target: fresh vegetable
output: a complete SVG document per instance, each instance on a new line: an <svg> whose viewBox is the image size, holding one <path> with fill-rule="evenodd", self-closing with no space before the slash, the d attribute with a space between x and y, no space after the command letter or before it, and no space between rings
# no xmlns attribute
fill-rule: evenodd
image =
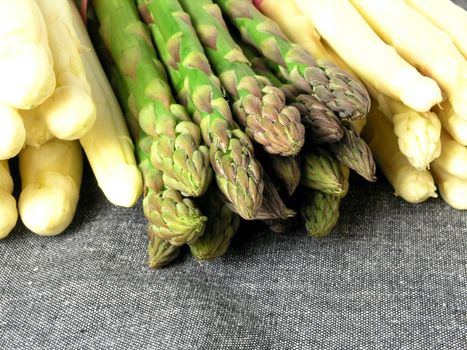
<svg viewBox="0 0 467 350"><path fill-rule="evenodd" d="M340 0L294 0L304 14L308 17L319 33L340 56L360 77L371 84L379 91L396 99L400 99L406 105L417 111L425 112L442 100L441 92L435 81L418 73L416 69L401 58L393 48L382 41L349 2Z"/></svg>
<svg viewBox="0 0 467 350"><path fill-rule="evenodd" d="M47 32L43 16L35 0L0 0L0 77L0 102L19 109L30 109L44 102L54 91L56 82L54 73L52 56L48 44Z"/></svg>
<svg viewBox="0 0 467 350"><path fill-rule="evenodd" d="M182 248L181 246L176 246L167 241L163 240L159 238L150 230L148 230L149 241L148 246L148 266L151 268L156 269L160 268L169 264L179 256L181 252Z"/></svg>
<svg viewBox="0 0 467 350"><path fill-rule="evenodd" d="M427 169L418 170L412 166L404 155L400 152L396 137L392 130L392 126L388 120L373 106L368 116L367 123L363 131L362 136L366 141L370 147L378 165L394 189L396 195L411 203L417 203L422 202L431 197L437 197L436 192L436 188L433 178Z"/></svg>
<svg viewBox="0 0 467 350"><path fill-rule="evenodd" d="M432 164L436 164L436 167L456 177L467 180L467 146L462 145L455 141L447 132L443 131L441 134L442 151L440 157L435 160Z"/></svg>
<svg viewBox="0 0 467 350"><path fill-rule="evenodd" d="M467 120L459 117L454 110L451 104L447 100L445 102L437 106L433 109L436 113L440 121L443 128L458 142L463 145L467 146Z"/></svg>
<svg viewBox="0 0 467 350"><path fill-rule="evenodd" d="M213 260L225 254L230 244L231 240L236 233L240 223L240 218L237 214L233 213L220 197L216 188L212 187L203 199L203 203L202 207L208 219L204 234L197 240L189 246L191 252L194 257L199 260Z"/></svg>
<svg viewBox="0 0 467 350"><path fill-rule="evenodd" d="M145 186L143 204L143 209L145 216L150 223L148 228L149 236L154 235L163 240L167 240L172 244L178 246L196 241L203 233L205 228L207 218L203 215L194 202L190 199L185 197L178 191L167 188L164 183L162 174L158 169L154 168L149 158L148 149L152 141L150 137L146 136L142 133L136 148L139 161L139 166L143 176Z"/></svg>
<svg viewBox="0 0 467 350"><path fill-rule="evenodd" d="M339 209L341 201L341 197L325 193L315 190L306 190L304 199L302 204L301 211L302 218L304 219L306 230L309 236L316 238L322 238L328 235L337 223L339 218Z"/></svg>
<svg viewBox="0 0 467 350"><path fill-rule="evenodd" d="M204 140L210 148L211 163L215 173L218 186L239 215L246 219L252 219L261 205L263 187L261 167L254 157L252 144L247 135L240 130L233 121L228 103L224 98L219 80L213 74L200 42L195 33L188 15L176 0L154 0L150 1L138 0L139 9L142 16L149 25L158 50L168 72L179 99L186 105L193 118L200 126Z"/></svg>
<svg viewBox="0 0 467 350"><path fill-rule="evenodd" d="M16 109L4 104L0 103L0 160L12 158L18 154L25 144L26 136L25 127L21 116Z"/></svg>
<svg viewBox="0 0 467 350"><path fill-rule="evenodd" d="M175 104L163 67L158 60L147 29L139 19L135 6L130 0L120 1L110 1L94 0L96 12L101 24L100 29L101 35L130 93L129 98L133 101L138 114L139 124L144 132L154 138L150 153L151 161L156 168L162 171L165 185L188 196L200 196L205 192L211 180L211 168L209 162L208 148L202 144L200 128L191 121L183 106Z"/></svg>
<svg viewBox="0 0 467 350"><path fill-rule="evenodd" d="M308 147L306 149L302 154L301 184L305 187L311 189L315 189L320 191L338 196L342 196L345 194L344 181L344 176L342 167L338 160L328 151L321 147L318 146Z"/></svg>
<svg viewBox="0 0 467 350"><path fill-rule="evenodd" d="M438 27L449 35L459 50L461 51L465 58L467 58L467 11L450 0L404 0L410 5L430 20Z"/></svg>
<svg viewBox="0 0 467 350"><path fill-rule="evenodd" d="M99 186L110 202L118 206L131 207L135 205L142 193L142 181L141 174L137 166L134 151L134 146L129 134L122 111L94 50L77 8L72 8L72 24L80 42L87 49L81 51L81 59L84 65L85 75L90 85L92 98L97 110L96 121L88 132L80 138L80 142L83 147Z"/></svg>
<svg viewBox="0 0 467 350"><path fill-rule="evenodd" d="M396 49L399 54L411 64L416 67L424 74L434 79L447 94L454 109L461 118L467 119L467 63L464 57L457 49L448 35L434 25L426 18L408 5L404 0L349 0L382 39Z"/></svg>
<svg viewBox="0 0 467 350"><path fill-rule="evenodd" d="M438 187L439 192L443 200L452 207L459 210L467 210L467 180L464 178L459 178L453 175L446 172L435 162L432 166L431 171Z"/></svg>
<svg viewBox="0 0 467 350"><path fill-rule="evenodd" d="M325 145L342 164L357 172L357 173L368 181L372 182L376 181L376 166L374 162L372 153L369 147L364 140L360 138L354 127L350 124L346 123L344 126L344 137L339 141Z"/></svg>
<svg viewBox="0 0 467 350"><path fill-rule="evenodd" d="M58 138L66 140L74 140L83 136L90 130L96 119L96 107L91 95L91 88L86 76L80 52L84 50L72 21L72 11L76 8L71 0L36 0L39 7L44 17L47 29L49 45L53 58L56 77L56 88L52 95L40 106L40 112L44 119L50 132Z"/></svg>
<svg viewBox="0 0 467 350"><path fill-rule="evenodd" d="M279 194L276 186L265 172L264 181L264 188L263 199L262 204L255 215L255 219L260 220L285 219L293 218L296 214L293 210L289 209L283 201Z"/></svg>
<svg viewBox="0 0 467 350"><path fill-rule="evenodd" d="M39 235L48 236L58 235L64 231L72 221L75 213L79 197L82 176L83 164L81 148L78 141L66 141L54 139L38 148L28 146L19 153L19 166L22 188L18 204L20 216L25 226L31 231Z"/></svg>
<svg viewBox="0 0 467 350"><path fill-rule="evenodd" d="M21 110L17 111L21 114L23 121L24 127L26 134L25 140L25 144L29 146L38 147L43 144L51 140L54 136L50 132L44 119L40 112L40 108L35 108L28 110Z"/></svg>
<svg viewBox="0 0 467 350"><path fill-rule="evenodd" d="M303 48L290 42L280 29L275 22L260 13L249 0L215 0L242 35L243 40L255 47L265 57L271 61L271 65L278 74L295 85L304 93L311 94L341 116L341 117L354 119L364 117L368 110L370 102L368 94L360 82L347 73L328 61L316 60Z"/></svg>
<svg viewBox="0 0 467 350"><path fill-rule="evenodd" d="M374 87L367 85L369 91L373 98L378 109L393 125L393 132L397 138L399 150L406 156L412 166L420 170L427 169L430 163L440 155L441 147L440 137L441 129L441 124L436 114L432 112L417 112L397 100L391 98L377 91Z"/></svg>
<svg viewBox="0 0 467 350"><path fill-rule="evenodd" d="M300 156L292 157L271 156L268 160L268 163L271 169L271 174L275 176L285 188L288 195L292 195L295 191L300 182L301 173L300 166Z"/></svg>
<svg viewBox="0 0 467 350"><path fill-rule="evenodd" d="M0 239L4 238L12 231L15 226L17 222L18 217L18 213L16 205L16 199L12 196L13 188L13 182L12 178L10 174L8 163L6 160L0 160Z"/></svg>
<svg viewBox="0 0 467 350"><path fill-rule="evenodd" d="M210 0L199 0L195 2L188 0L180 0L181 4L189 14L211 64L233 101L233 109L239 121L244 127L248 136L263 146L267 152L284 156L292 156L297 154L303 145L305 130L300 121L300 115L294 106L286 106L284 93L276 87L265 84L258 79L250 66L250 63L229 33L224 21L219 7Z"/></svg>

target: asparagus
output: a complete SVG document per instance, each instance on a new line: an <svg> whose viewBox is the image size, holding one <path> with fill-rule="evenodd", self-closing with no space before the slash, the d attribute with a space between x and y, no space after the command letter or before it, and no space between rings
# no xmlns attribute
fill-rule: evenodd
<svg viewBox="0 0 467 350"><path fill-rule="evenodd" d="M249 0L214 0L229 17L232 22L241 33L243 40L255 47L270 61L270 66L285 79L293 84L301 91L307 94L311 94L320 101L325 103L329 108L339 114L341 118L357 119L365 116L369 109L370 100L367 92L361 83L331 62L323 60L316 60L302 47L289 41L275 22L260 13Z"/></svg>
<svg viewBox="0 0 467 350"><path fill-rule="evenodd" d="M212 260L224 255L228 248L231 240L237 231L240 223L240 218L237 214L233 213L220 197L216 188L211 188L206 195L202 208L207 215L208 219L204 235L193 243L189 245L192 255L199 260Z"/></svg>
<svg viewBox="0 0 467 350"><path fill-rule="evenodd" d="M302 160L301 183L304 187L321 191L325 193L341 196L345 195L346 191L344 184L345 180L342 166L339 162L330 152L319 146L312 147L308 147L306 151L302 155Z"/></svg>
<svg viewBox="0 0 467 350"><path fill-rule="evenodd" d="M155 168L150 160L150 151L153 139L142 130L138 130L135 142L138 164L143 176L144 191L143 196L143 212L149 222L148 229L149 247L148 245L149 263L150 267L157 267L166 251L171 256L176 252L171 246L180 246L186 242L194 242L204 231L207 219L196 206L190 198L184 198L180 192L166 187L162 172ZM115 91L127 120L136 119L137 112L130 102L130 94L123 77L119 72L116 66L106 63L107 72L110 77L110 82ZM107 53L102 48L96 45L101 55ZM165 240L171 245L163 244L158 240Z"/></svg>
<svg viewBox="0 0 467 350"><path fill-rule="evenodd" d="M161 239L155 235L152 231L148 229L148 235L149 239L148 248L148 253L149 257L148 262L149 267L156 269L165 266L169 264L178 257L181 251L182 247L180 246L176 246L167 241Z"/></svg>
<svg viewBox="0 0 467 350"><path fill-rule="evenodd" d="M145 190L143 202L143 211L146 218L151 223L148 228L149 236L154 235L160 239L169 241L173 245L179 246L184 244L193 242L203 234L207 219L196 206L192 200L188 198L184 198L179 191L169 189L164 185L162 174L159 170L153 167L149 159L149 155L145 147L152 142L151 138L141 133L140 141L137 145L137 153L139 161L139 166L143 176L145 186Z"/></svg>
<svg viewBox="0 0 467 350"><path fill-rule="evenodd" d="M248 137L233 121L229 104L224 98L220 82L213 73L188 16L176 0L137 0L138 5L141 16L149 26L158 50L165 65L178 96L200 127L205 142L210 148L210 157L218 185L226 198L244 219L253 219L262 201L263 184L261 167L254 157L252 142Z"/></svg>
<svg viewBox="0 0 467 350"><path fill-rule="evenodd" d="M200 0L196 1L180 0L181 4L190 16L212 66L233 101L233 109L239 121L245 128L246 133L270 153L284 156L297 155L304 143L304 128L300 121L300 114L295 107L286 105L284 93L279 89L270 85L266 85L256 78L255 73L250 66L250 63L229 33L224 21L219 7L210 0Z"/></svg>
<svg viewBox="0 0 467 350"><path fill-rule="evenodd" d="M301 172L300 169L300 156L293 157L289 157L273 156L269 158L269 163L273 173L281 182L284 185L288 195L292 195L295 191L300 181Z"/></svg>
<svg viewBox="0 0 467 350"><path fill-rule="evenodd" d="M261 206L258 210L256 214L255 219L261 220L284 219L288 219L293 217L297 214L292 210L287 208L286 204L283 201L278 192L276 187L267 174L265 172L264 181L264 196L263 201Z"/></svg>
<svg viewBox="0 0 467 350"><path fill-rule="evenodd" d="M301 213L304 220L307 233L311 236L317 238L322 238L328 235L337 223L339 218L339 209L341 198L332 194L328 194L313 190L314 191L306 191L306 195L301 209Z"/></svg>
<svg viewBox="0 0 467 350"><path fill-rule="evenodd" d="M345 131L343 139L337 142L326 145L329 149L341 163L356 171L360 175L367 180L371 182L376 181L375 172L376 174L376 167L371 150L367 144L357 133L351 125L346 123L345 125Z"/></svg>
<svg viewBox="0 0 467 350"><path fill-rule="evenodd" d="M241 44L242 49L252 64L252 68L257 75L273 85L281 89L285 95L287 100L300 111L302 122L306 129L306 137L315 143L331 143L339 141L344 136L344 131L341 122L334 112L325 105L310 94L301 94L297 88L292 84L283 82L270 71L263 59L259 57L245 44Z"/></svg>
<svg viewBox="0 0 467 350"><path fill-rule="evenodd" d="M201 144L201 134L198 126L191 121L183 106L174 103L164 70L158 59L145 25L140 20L135 6L131 0L115 1L93 0L94 6L100 25L100 34L128 88L132 100L138 113L139 124L144 132L154 138L150 151L150 158L153 166L162 171L164 184L169 188L179 191L188 196L199 196L205 192L211 179L211 169L209 163L209 155L207 147Z"/></svg>

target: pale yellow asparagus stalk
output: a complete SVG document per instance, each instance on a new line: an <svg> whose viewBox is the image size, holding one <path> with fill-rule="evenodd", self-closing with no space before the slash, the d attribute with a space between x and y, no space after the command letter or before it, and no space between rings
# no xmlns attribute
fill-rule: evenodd
<svg viewBox="0 0 467 350"><path fill-rule="evenodd" d="M450 101L446 101L441 104L433 109L438 116L441 122L442 126L456 141L463 145L467 145L467 120L459 117L454 110L452 106L449 102Z"/></svg>
<svg viewBox="0 0 467 350"><path fill-rule="evenodd" d="M433 178L428 170L418 170L412 166L404 155L400 152L395 134L390 123L374 105L371 110L367 118L367 123L361 135L369 145L372 151L375 160L387 179L393 187L396 195L411 203L419 203L431 197L437 197L436 193L436 189Z"/></svg>
<svg viewBox="0 0 467 350"><path fill-rule="evenodd" d="M366 20L377 34L387 43L394 47L400 55L424 74L434 79L446 93L456 113L462 118L467 119L467 63L464 57L457 49L448 35L434 25L426 18L402 0L349 0Z"/></svg>
<svg viewBox="0 0 467 350"><path fill-rule="evenodd" d="M303 47L317 59L323 59L328 60L336 64L350 73L352 73L350 68L335 52L330 49L326 43L322 41L320 36L307 16L305 16L294 1L272 0L256 0L254 3L264 14L275 21L290 40L301 45Z"/></svg>
<svg viewBox="0 0 467 350"><path fill-rule="evenodd" d="M441 151L441 143L440 139L441 129L441 124L436 114L432 112L417 112L398 101L382 94L369 84L365 84L376 106L382 113L393 125L393 131L397 138L399 149L407 158L414 167L420 170L428 168L430 163L440 155Z"/></svg>
<svg viewBox="0 0 467 350"><path fill-rule="evenodd" d="M450 174L463 179L467 181L467 146L462 145L455 141L447 132L443 131L441 135L442 149L441 156L434 161L437 167Z"/></svg>
<svg viewBox="0 0 467 350"><path fill-rule="evenodd" d="M0 0L0 101L13 107L21 109L27 109L35 107L44 101L53 93L55 86L55 77L53 69L53 60L49 49L46 29L44 20L35 0Z"/></svg>
<svg viewBox="0 0 467 350"><path fill-rule="evenodd" d="M9 169L8 162L5 160L0 160L0 239L5 238L9 234L16 224L18 217L18 213L16 205L16 199L12 196L13 188L13 181L10 174Z"/></svg>
<svg viewBox="0 0 467 350"><path fill-rule="evenodd" d="M450 0L405 0L407 3L422 14L438 27L449 35L457 47L462 53L465 58L467 58L467 11Z"/></svg>
<svg viewBox="0 0 467 350"><path fill-rule="evenodd" d="M119 206L130 207L135 205L142 193L142 176L137 166L134 151L134 146L129 134L122 111L104 72L77 9L74 7L72 18L74 27L81 43L86 49L81 51L81 55L84 65L86 76L91 86L92 96L97 108L97 119L90 131L84 136L80 140L97 180L98 184L110 202Z"/></svg>
<svg viewBox="0 0 467 350"><path fill-rule="evenodd" d="M57 80L57 87L53 95L40 106L40 112L45 121L50 132L58 138L66 140L73 140L82 137L90 130L96 119L96 107L91 96L91 89L86 77L80 52L86 50L81 45L72 24L71 10L76 6L67 0L36 0L46 21L49 44L54 60L54 68Z"/></svg>
<svg viewBox="0 0 467 350"><path fill-rule="evenodd" d="M26 133L22 117L17 110L4 104L0 103L0 159L10 159L17 155L24 146L26 137Z"/></svg>
<svg viewBox="0 0 467 350"><path fill-rule="evenodd" d="M78 141L66 141L54 139L38 148L28 146L19 153L19 166L22 188L18 204L20 216L26 227L33 232L40 235L51 236L59 234L65 230L73 220L78 201L82 176L83 161L81 148Z"/></svg>
<svg viewBox="0 0 467 350"><path fill-rule="evenodd" d="M19 113L21 114L26 132L26 137L25 144L29 146L38 147L43 144L51 140L54 136L50 133L44 120L39 112L39 108L35 108L28 110L20 110Z"/></svg>
<svg viewBox="0 0 467 350"><path fill-rule="evenodd" d="M421 75L415 68L398 55L394 48L384 43L369 26L354 7L346 0L290 0L295 2L312 23L321 36L360 77L370 83L379 91L401 101L408 106L417 111L424 112L429 111L431 107L442 100L441 90L434 80Z"/></svg>
<svg viewBox="0 0 467 350"><path fill-rule="evenodd" d="M432 166L431 171L438 187L439 192L443 200L451 206L456 209L463 210L467 210L467 180L455 176L444 171L441 167L434 163Z"/></svg>

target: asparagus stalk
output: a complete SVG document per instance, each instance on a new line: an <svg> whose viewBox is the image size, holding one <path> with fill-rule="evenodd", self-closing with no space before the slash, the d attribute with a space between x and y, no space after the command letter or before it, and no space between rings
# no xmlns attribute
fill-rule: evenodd
<svg viewBox="0 0 467 350"><path fill-rule="evenodd" d="M341 201L341 197L314 190L306 190L305 195L301 210L302 218L304 219L307 232L311 237L322 238L329 234L337 223L339 218L339 209Z"/></svg>
<svg viewBox="0 0 467 350"><path fill-rule="evenodd" d="M239 129L233 121L228 102L224 98L220 83L218 79L213 73L199 41L195 33L189 17L176 0L137 0L142 17L149 26L160 55L166 67L179 99L186 105L189 112L200 126L204 140L210 148L210 157L218 185L237 213L245 219L253 219L261 204L263 187L261 166L254 157L252 144L248 136Z"/></svg>
<svg viewBox="0 0 467 350"><path fill-rule="evenodd" d="M10 174L8 163L6 160L0 160L0 239L5 238L13 229L17 222L18 216L18 212L16 204L16 199L12 196L13 188L13 182L12 178Z"/></svg>
<svg viewBox="0 0 467 350"><path fill-rule="evenodd" d="M464 178L460 178L448 173L442 169L438 163L434 163L432 166L431 171L439 190L442 199L452 207L459 210L467 210L467 180Z"/></svg>
<svg viewBox="0 0 467 350"><path fill-rule="evenodd" d="M463 145L467 146L467 120L459 117L454 110L452 106L449 102L450 101L446 101L441 104L437 106L433 109L436 113L440 121L443 128L459 143Z"/></svg>
<svg viewBox="0 0 467 350"><path fill-rule="evenodd" d="M233 109L239 121L244 127L248 136L263 146L267 152L284 156L296 155L303 145L305 130L300 121L300 115L294 106L286 106L284 93L279 89L270 85L263 84L255 75L248 60L230 35L224 21L219 7L210 0L199 0L195 2L188 0L180 0L181 4L189 14L211 64L233 101Z"/></svg>
<svg viewBox="0 0 467 350"><path fill-rule="evenodd" d="M51 140L54 136L49 131L45 121L38 108L34 108L29 110L20 110L19 112L21 115L26 133L25 144L29 146L39 147L41 145Z"/></svg>
<svg viewBox="0 0 467 350"><path fill-rule="evenodd" d="M23 120L18 110L11 107L0 102L0 160L10 159L16 156L24 146L26 138L26 132Z"/></svg>
<svg viewBox="0 0 467 350"><path fill-rule="evenodd" d="M189 245L192 255L199 260L213 260L225 254L230 244L231 239L237 232L240 222L240 217L231 211L227 205L220 197L217 189L213 187L208 192L203 200L202 208L208 218L205 233L196 241Z"/></svg>
<svg viewBox="0 0 467 350"><path fill-rule="evenodd" d="M298 45L290 42L280 29L275 22L260 13L249 0L215 0L241 33L243 40L255 47L269 60L274 70L284 78L294 84L304 93L311 94L320 101L325 103L329 108L337 113L343 118L357 119L365 116L368 111L370 103L369 96L362 84L350 75L329 61L320 60L316 61L305 49Z"/></svg>
<svg viewBox="0 0 467 350"><path fill-rule="evenodd" d="M198 126L191 121L185 110L181 105L175 104L163 67L157 59L149 34L144 25L139 19L136 8L131 0L113 1L93 0L97 16L101 23L100 32L104 42L120 72L130 93L130 98L138 111L139 123L143 131L154 138L150 153L151 161L156 168L162 171L165 185L188 196L199 196L205 192L211 179L211 169L209 165L209 156L207 147L201 144L201 133Z"/></svg>
<svg viewBox="0 0 467 350"><path fill-rule="evenodd" d="M84 150L100 187L110 202L118 206L131 207L136 204L142 194L142 178L137 166L134 151L134 145L131 138L120 106L94 49L85 26L75 5L69 0L72 13L73 27L81 44L89 48L80 52L80 56L83 63L85 77L89 83L92 100L96 107L96 119L94 124L88 132L79 140Z"/></svg>
<svg viewBox="0 0 467 350"><path fill-rule="evenodd" d="M376 33L387 43L391 45L408 62L436 81L447 95L456 113L463 119L467 119L467 63L464 57L458 50L448 35L411 7L403 0L349 0L365 19Z"/></svg>
<svg viewBox="0 0 467 350"><path fill-rule="evenodd" d="M467 30L467 13L465 9L450 0L405 0L408 4L421 13L440 29L447 33L466 59L467 57L467 40L466 36Z"/></svg>
<svg viewBox="0 0 467 350"><path fill-rule="evenodd" d="M283 201L279 194L275 185L265 172L264 181L264 196L262 204L255 215L255 219L261 220L282 219L288 219L293 217L297 214L292 210L288 209L286 205Z"/></svg>
<svg viewBox="0 0 467 350"><path fill-rule="evenodd" d="M300 112L302 121L306 129L306 135L313 143L331 143L339 140L344 136L344 131L341 122L332 110L314 97L308 94L300 94L299 90L292 84L282 82L274 73L270 71L264 59L259 57L250 46L238 40L243 51L252 64L252 68L257 75L271 84L279 88L284 92L286 99L292 103Z"/></svg>
<svg viewBox="0 0 467 350"><path fill-rule="evenodd" d="M139 167L142 173L145 186L145 190L143 202L143 208L144 214L150 223L148 230L149 236L154 235L160 239L169 241L173 245L179 246L184 244L193 242L203 234L207 218L203 215L192 200L188 198L184 198L180 192L175 190L169 189L164 185L162 173L158 169L154 168L149 158L148 149L152 142L152 138L141 132L139 141L136 148L139 161Z"/></svg>
<svg viewBox="0 0 467 350"><path fill-rule="evenodd" d="M364 140L360 137L351 124L345 124L345 129L344 137L337 142L326 145L340 162L356 172L368 181L372 182L376 181L375 173L376 171L376 166L374 162L372 153L369 147Z"/></svg>
<svg viewBox="0 0 467 350"><path fill-rule="evenodd" d="M392 127L388 120L373 106L368 116L368 122L363 131L362 135L370 147L378 165L394 189L396 195L411 203L420 203L431 197L437 197L435 184L432 176L427 169L419 170L414 168L400 151L398 146L396 137L392 131Z"/></svg>
<svg viewBox="0 0 467 350"><path fill-rule="evenodd" d="M467 146L462 145L457 142L446 132L442 131L441 135L441 139L442 149L440 157L434 160L433 164L436 164L437 168L441 169L446 172L458 178L467 180Z"/></svg>
<svg viewBox="0 0 467 350"><path fill-rule="evenodd" d="M308 147L302 155L302 159L301 184L305 187L311 189L315 189L322 192L339 196L345 195L344 176L341 164L339 162L330 152L319 146L315 146L313 147Z"/></svg>
<svg viewBox="0 0 467 350"><path fill-rule="evenodd" d="M163 240L158 237L148 228L149 245L148 243L148 253L149 257L148 262L148 266L151 268L157 269L169 264L179 256L181 252L182 248L181 246L176 246L172 244L168 241Z"/></svg>
<svg viewBox="0 0 467 350"><path fill-rule="evenodd" d="M301 173L300 166L300 156L292 157L288 157L274 156L269 158L269 163L273 173L280 181L285 188L289 196L293 194L300 182Z"/></svg>

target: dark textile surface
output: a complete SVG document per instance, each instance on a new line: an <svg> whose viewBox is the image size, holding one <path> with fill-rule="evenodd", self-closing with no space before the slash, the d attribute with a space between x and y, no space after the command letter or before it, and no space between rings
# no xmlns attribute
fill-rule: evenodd
<svg viewBox="0 0 467 350"><path fill-rule="evenodd" d="M146 245L145 224L140 205L132 209L117 208L107 203L87 168L77 215L71 227L62 235L52 238L41 238L30 233L20 224L9 237L0 242L0 349L312 349L467 349L467 255L467 213L455 211L438 199L418 205L410 205L394 197L389 186L381 177L377 184L368 184L353 176L351 192L344 201L338 226L327 239L317 240L307 237L302 227L283 235L271 234L262 225L243 224L226 256L216 261L199 264L186 252L169 267L154 272L146 267Z"/></svg>

